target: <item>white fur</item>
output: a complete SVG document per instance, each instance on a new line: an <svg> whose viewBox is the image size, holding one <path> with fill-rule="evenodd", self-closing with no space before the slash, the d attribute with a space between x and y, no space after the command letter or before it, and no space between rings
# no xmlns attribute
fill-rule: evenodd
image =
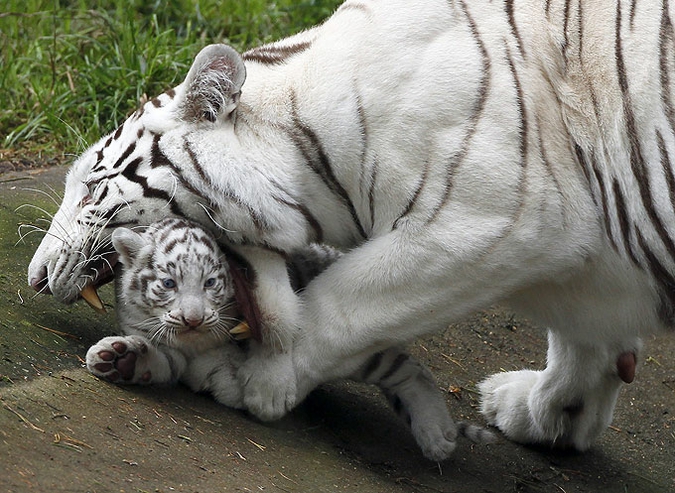
<svg viewBox="0 0 675 493"><path fill-rule="evenodd" d="M264 419L280 417L320 382L349 373L362 355L439 330L477 309L506 302L551 328L548 368L542 372L516 372L490 377L482 386L485 416L512 438L523 442L566 443L585 450L609 422L621 382L615 364L620 353L640 351L640 337L665 324L658 314L661 300L638 234L671 276L675 263L646 209L631 163L630 136L640 139L655 209L669 236L675 236L675 219L659 151L675 162L675 137L666 117L659 90L658 33L661 18L655 3L638 3L631 27L626 5L620 17L622 57L616 57L616 3L609 0L582 1L582 9L566 9L562 2L521 1L515 5L512 25L502 2L350 0L324 25L284 42L281 47L311 40L311 47L274 66L250 61L236 110L227 104L217 122L184 119L196 68L159 109L151 106L105 152L105 163L113 164L139 126L162 135L158 145L177 170L141 165L139 172L157 187L170 191L183 213L235 243L262 244L289 252L317 238L299 204L319 222L326 242L352 250L313 281L302 294L302 304L287 311L293 348L249 360L239 373L246 407ZM75 164L66 184L66 200L28 270L31 283L48 272L51 290L59 300L72 301L79 267L54 268L70 261L80 237L71 232L84 177L91 173L92 149ZM321 178L323 157L353 206L353 211ZM142 222L166 214L166 205L148 198ZM628 96L623 95L616 72L618 60L627 60ZM617 190L626 201L627 241L616 202ZM62 252L57 228L66 229L76 240ZM195 67L209 67L203 60L224 50L209 47ZM264 212L265 224L256 223L250 211ZM670 95L675 93L673 67L669 63ZM635 128L627 130L629 109L634 111ZM654 141L657 130L664 140L661 150ZM603 192L608 194L609 210L603 211ZM193 165L199 161L206 180ZM321 149L307 149L318 139ZM134 216L134 206L120 214ZM575 145L588 163L579 161Z"/></svg>

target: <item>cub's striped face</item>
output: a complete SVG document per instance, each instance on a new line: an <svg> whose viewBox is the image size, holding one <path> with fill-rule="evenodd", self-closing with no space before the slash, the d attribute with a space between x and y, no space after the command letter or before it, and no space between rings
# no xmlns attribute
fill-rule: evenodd
<svg viewBox="0 0 675 493"><path fill-rule="evenodd" d="M149 226L142 235L126 228L119 228L112 234L112 242L119 255L123 270L117 286L119 319L130 329L144 335L153 341L186 350L205 350L229 338L228 330L237 324L237 311L233 283L219 249L212 237L200 227L181 219L167 219Z"/></svg>
<svg viewBox="0 0 675 493"><path fill-rule="evenodd" d="M240 56L230 48L221 45L207 48L197 57L185 81L177 87L146 103L123 123L117 130L89 148L73 165L67 177L64 198L45 237L36 252L28 270L29 283L38 291L52 294L61 302L69 303L78 299L83 288L96 287L111 280L117 256L110 242L111 233L118 227L146 226L165 217L188 217L204 224L211 224L208 199L201 186L202 176L191 167L190 151L184 148L182 136L221 124L234 110L245 72Z"/></svg>

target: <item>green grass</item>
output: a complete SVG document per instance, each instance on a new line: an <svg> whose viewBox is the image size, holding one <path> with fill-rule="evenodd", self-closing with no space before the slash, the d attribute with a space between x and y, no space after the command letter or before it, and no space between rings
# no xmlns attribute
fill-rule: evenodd
<svg viewBox="0 0 675 493"><path fill-rule="evenodd" d="M112 0L4 0L0 12L0 149L39 147L55 152L59 150L79 151L120 124L144 94L152 96L178 84L187 72L193 58L202 46L215 42L226 42L240 50L289 35L316 24L332 13L341 0Z"/></svg>

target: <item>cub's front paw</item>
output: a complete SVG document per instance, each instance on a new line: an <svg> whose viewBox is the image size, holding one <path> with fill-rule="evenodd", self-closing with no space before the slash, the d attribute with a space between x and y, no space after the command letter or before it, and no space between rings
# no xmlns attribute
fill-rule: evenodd
<svg viewBox="0 0 675 493"><path fill-rule="evenodd" d="M150 345L143 337L131 336L124 337L112 336L103 339L89 349L86 356L86 364L89 371L96 376L114 383L137 384L150 384L152 379L152 374L144 362L148 357Z"/></svg>
<svg viewBox="0 0 675 493"><path fill-rule="evenodd" d="M264 421L269 421L281 418L297 404L296 376L291 355L287 353L283 354L263 354L255 354L247 360L238 371L237 378L243 390L245 407L252 414Z"/></svg>

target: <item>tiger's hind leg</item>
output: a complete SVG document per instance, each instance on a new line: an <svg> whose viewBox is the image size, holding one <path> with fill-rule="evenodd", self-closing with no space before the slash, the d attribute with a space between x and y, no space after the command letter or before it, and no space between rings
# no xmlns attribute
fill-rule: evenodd
<svg viewBox="0 0 675 493"><path fill-rule="evenodd" d="M557 334L549 332L548 367L542 371L523 370L494 374L478 385L482 396L481 411L489 423L497 427L510 439L523 443L548 445L564 448L574 448L582 451L588 449L592 443L611 423L614 408L623 379L630 381L635 370L635 363L640 343L636 338L630 348L623 351L601 346L581 344L565 340Z"/></svg>
<svg viewBox="0 0 675 493"><path fill-rule="evenodd" d="M609 426L621 385L633 381L641 347L640 335L650 332L661 324L658 317L658 295L653 291L641 273L624 264L612 262L612 251L589 264L580 277L552 287L540 286L535 294L526 292L528 302L522 297L514 303L533 319L552 328L548 334L547 367L542 371L521 370L492 375L479 385L482 396L482 412L490 424L496 426L510 439L524 443L576 448L583 451Z"/></svg>
<svg viewBox="0 0 675 493"><path fill-rule="evenodd" d="M446 402L431 372L412 356L398 348L394 347L371 356L351 378L378 385L386 396L395 412L407 422L416 441L427 459L438 461L448 459L455 449L458 435L464 436L475 442L486 443L493 441L494 435L483 428L463 422L455 423L449 413Z"/></svg>

